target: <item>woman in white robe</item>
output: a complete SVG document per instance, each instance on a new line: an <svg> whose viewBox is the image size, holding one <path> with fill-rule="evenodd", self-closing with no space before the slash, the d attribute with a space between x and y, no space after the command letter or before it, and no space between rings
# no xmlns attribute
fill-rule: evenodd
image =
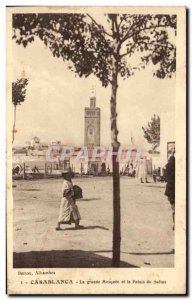
<svg viewBox="0 0 192 300"><path fill-rule="evenodd" d="M59 216L57 225L56 230L61 230L60 225L63 224L68 224L75 223L75 229L77 229L83 227L79 225L80 220L81 218L77 205L75 204L73 186L70 173L66 172L62 172L62 176L64 179L62 187L62 193L63 197L61 199Z"/></svg>
<svg viewBox="0 0 192 300"><path fill-rule="evenodd" d="M139 162L138 167L138 176L140 179L141 183L144 183L144 180L147 184L148 183L147 174L147 161L146 157L142 157Z"/></svg>

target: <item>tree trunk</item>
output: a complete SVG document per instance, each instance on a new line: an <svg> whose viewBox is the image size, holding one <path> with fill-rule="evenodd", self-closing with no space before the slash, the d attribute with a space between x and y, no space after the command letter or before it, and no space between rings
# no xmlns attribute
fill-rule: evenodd
<svg viewBox="0 0 192 300"><path fill-rule="evenodd" d="M14 121L13 128L12 141L12 145L14 141L14 139L15 128L16 120L16 105L14 105Z"/></svg>
<svg viewBox="0 0 192 300"><path fill-rule="evenodd" d="M118 84L117 85L118 73L118 64L116 59L115 58L113 62L113 66L112 83L111 81L112 86L111 101L110 100L111 108L111 141L113 149L112 161L113 171L113 253L112 266L115 267L120 267L120 244L121 240L120 223L120 184L119 165L119 161L117 161L117 153L121 144L118 141L117 119L116 106L116 100Z"/></svg>

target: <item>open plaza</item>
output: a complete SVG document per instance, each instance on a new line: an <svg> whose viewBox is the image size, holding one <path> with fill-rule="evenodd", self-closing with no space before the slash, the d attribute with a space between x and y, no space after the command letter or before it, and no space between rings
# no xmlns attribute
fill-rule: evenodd
<svg viewBox="0 0 192 300"><path fill-rule="evenodd" d="M83 228L78 230L74 230L74 225L62 225L62 231L56 231L55 229L58 218L61 195L62 179L22 180L13 181L14 212L13 217L14 267L29 268L38 268L97 267L111 267L112 249L113 218L112 191L112 177L99 177L73 178L73 184L79 185L83 190L83 199L78 200L77 203L81 216L81 224ZM137 267L141 268L146 267L160 267L170 268L174 267L174 232L172 229L172 213L171 208L166 196L164 195L166 183L159 182L155 183L149 178L150 183L141 184L139 179L127 177L120 178L121 190L121 267Z"/></svg>

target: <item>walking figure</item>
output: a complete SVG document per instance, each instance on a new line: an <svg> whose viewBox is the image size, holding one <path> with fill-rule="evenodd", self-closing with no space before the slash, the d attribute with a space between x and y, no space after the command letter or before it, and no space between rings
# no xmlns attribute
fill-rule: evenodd
<svg viewBox="0 0 192 300"><path fill-rule="evenodd" d="M72 183L71 176L70 172L67 171L62 173L62 176L64 179L62 187L62 194L63 196L61 200L60 207L60 211L57 225L56 230L61 230L60 225L63 224L68 224L75 223L75 229L83 228L79 224L81 217L77 206L75 202L74 195L73 185Z"/></svg>

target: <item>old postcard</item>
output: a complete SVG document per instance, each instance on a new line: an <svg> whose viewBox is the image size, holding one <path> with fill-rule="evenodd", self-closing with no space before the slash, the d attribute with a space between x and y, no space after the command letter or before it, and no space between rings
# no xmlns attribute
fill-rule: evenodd
<svg viewBox="0 0 192 300"><path fill-rule="evenodd" d="M7 7L7 294L186 294L186 289L186 15L185 7Z"/></svg>

